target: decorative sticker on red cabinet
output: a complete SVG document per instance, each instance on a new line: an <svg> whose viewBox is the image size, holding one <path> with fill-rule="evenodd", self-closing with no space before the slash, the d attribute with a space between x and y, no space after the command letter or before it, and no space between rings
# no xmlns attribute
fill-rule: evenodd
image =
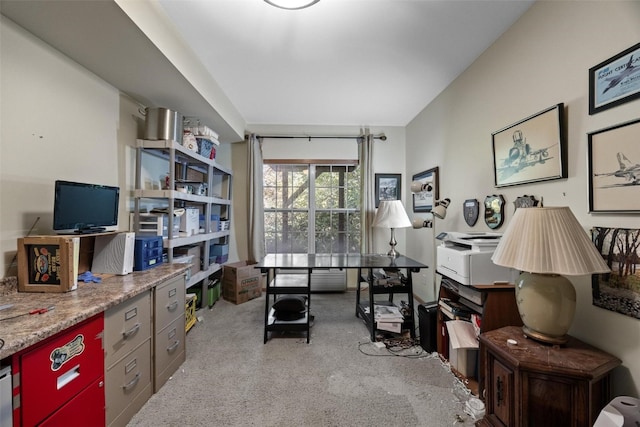
<svg viewBox="0 0 640 427"><path fill-rule="evenodd" d="M66 363L74 357L81 354L85 348L83 335L79 333L73 340L66 344L53 350L50 355L50 359L52 363L51 368L54 372L58 370Z"/></svg>

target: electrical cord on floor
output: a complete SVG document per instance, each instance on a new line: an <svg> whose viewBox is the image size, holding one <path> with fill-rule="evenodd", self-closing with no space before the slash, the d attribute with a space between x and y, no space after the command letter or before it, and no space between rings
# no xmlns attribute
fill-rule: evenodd
<svg viewBox="0 0 640 427"><path fill-rule="evenodd" d="M385 340L374 343L370 341L368 342L362 342L358 343L358 348L360 352L368 356L381 357L401 357L413 359L426 358L431 358L435 357L432 353L428 353L418 345L413 344L399 345L395 345L390 341L387 342ZM368 348L375 347L372 351L366 351L367 346ZM380 344L384 344L384 347L376 347Z"/></svg>

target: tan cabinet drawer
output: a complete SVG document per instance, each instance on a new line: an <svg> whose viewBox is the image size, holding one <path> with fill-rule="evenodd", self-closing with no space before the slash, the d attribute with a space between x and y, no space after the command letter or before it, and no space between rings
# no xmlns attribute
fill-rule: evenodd
<svg viewBox="0 0 640 427"><path fill-rule="evenodd" d="M143 342L149 339L152 333L151 322L151 291L147 291L105 311L105 337L104 342L106 358L105 363L107 369Z"/></svg>
<svg viewBox="0 0 640 427"><path fill-rule="evenodd" d="M181 316L166 327L156 334L154 346L155 350L155 356L154 365L155 377L154 390L157 392L168 379L185 360L185 316Z"/></svg>
<svg viewBox="0 0 640 427"><path fill-rule="evenodd" d="M180 276L170 280L163 284L159 285L155 288L155 332L159 331L176 319L180 317L184 318L185 302L185 276Z"/></svg>
<svg viewBox="0 0 640 427"><path fill-rule="evenodd" d="M130 414L135 414L144 404L152 394L151 379L152 368L151 359L151 340L147 339L143 344L106 371L105 382L106 412L106 419L107 425L111 425L115 420L119 420L118 425L125 425L129 419L122 419L121 413L125 411ZM139 405L135 408L129 407L132 405Z"/></svg>

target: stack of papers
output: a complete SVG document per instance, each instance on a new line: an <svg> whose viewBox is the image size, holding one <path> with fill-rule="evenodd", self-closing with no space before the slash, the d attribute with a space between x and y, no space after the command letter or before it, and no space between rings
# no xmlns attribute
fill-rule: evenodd
<svg viewBox="0 0 640 427"><path fill-rule="evenodd" d="M374 304L374 319L377 325L377 329L383 330L396 333L400 333L402 329L402 325L404 318L398 307L394 305L388 305ZM368 308L366 311L368 314Z"/></svg>

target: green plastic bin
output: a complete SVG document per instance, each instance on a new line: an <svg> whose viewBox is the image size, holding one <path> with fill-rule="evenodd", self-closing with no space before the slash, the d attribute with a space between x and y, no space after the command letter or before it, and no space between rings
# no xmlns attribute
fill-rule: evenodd
<svg viewBox="0 0 640 427"><path fill-rule="evenodd" d="M217 302L221 295L221 285L220 281L216 279L209 282L207 291L208 295L208 306L211 307Z"/></svg>

